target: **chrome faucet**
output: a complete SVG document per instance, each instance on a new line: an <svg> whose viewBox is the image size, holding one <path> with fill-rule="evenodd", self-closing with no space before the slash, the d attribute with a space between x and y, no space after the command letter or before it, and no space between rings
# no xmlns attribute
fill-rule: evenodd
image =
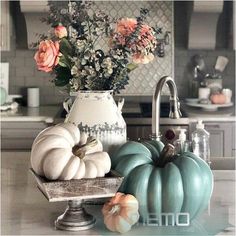
<svg viewBox="0 0 236 236"><path fill-rule="evenodd" d="M176 85L174 81L171 77L167 76L163 76L158 82L156 86L155 92L153 96L152 107L152 133L151 138L155 140L160 140L159 128L160 118L160 104L161 92L163 88L164 85L167 84L170 91L170 110L169 117L173 119L177 119L181 117L182 115L180 111L180 106L178 97L177 93L177 89Z"/></svg>

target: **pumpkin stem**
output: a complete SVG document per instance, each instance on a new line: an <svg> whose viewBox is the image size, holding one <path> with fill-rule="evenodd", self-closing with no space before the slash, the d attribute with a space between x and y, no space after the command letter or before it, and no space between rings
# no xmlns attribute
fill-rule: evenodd
<svg viewBox="0 0 236 236"><path fill-rule="evenodd" d="M93 137L88 137L87 141L84 145L78 146L80 145L75 145L72 149L73 154L81 159L83 159L87 151L89 151L89 149L97 145L98 143L97 139Z"/></svg>
<svg viewBox="0 0 236 236"><path fill-rule="evenodd" d="M171 144L167 143L163 149L160 154L160 158L159 156L158 161L157 165L160 167L163 167L169 162L173 161L175 158L175 147Z"/></svg>
<svg viewBox="0 0 236 236"><path fill-rule="evenodd" d="M112 214L119 213L120 209L120 206L121 205L117 204L113 206L109 212L109 214Z"/></svg>

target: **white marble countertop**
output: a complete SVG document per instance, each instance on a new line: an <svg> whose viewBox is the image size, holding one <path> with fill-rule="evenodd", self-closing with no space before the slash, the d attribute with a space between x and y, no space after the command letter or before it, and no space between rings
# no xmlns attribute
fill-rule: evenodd
<svg viewBox="0 0 236 236"><path fill-rule="evenodd" d="M56 218L64 212L66 206L65 202L49 203L37 188L35 180L29 171L30 163L30 152L1 152L1 188L2 192L1 201L1 231L2 235L88 235L116 235L105 228L101 214L101 205L96 205L92 206L87 204L86 209L95 216L97 220L95 227L86 231L75 232L59 231L54 228L54 222ZM235 170L219 170L214 172L214 191L208 209L200 216L192 222L191 226L187 227L178 227L164 226L160 227L134 226L131 231L124 235L205 235L235 235Z"/></svg>

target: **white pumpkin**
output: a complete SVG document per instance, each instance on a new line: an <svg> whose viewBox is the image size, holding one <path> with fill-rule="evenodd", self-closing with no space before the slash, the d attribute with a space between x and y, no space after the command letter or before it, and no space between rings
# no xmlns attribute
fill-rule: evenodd
<svg viewBox="0 0 236 236"><path fill-rule="evenodd" d="M91 178L102 177L111 170L111 161L108 153L104 152L100 141L92 137L87 138L87 137L84 133L80 133L79 129L74 124L68 123L62 123L48 128L39 133L39 134L34 141L31 152L31 165L33 169L38 175L43 176L51 180L65 180L87 178Z"/></svg>

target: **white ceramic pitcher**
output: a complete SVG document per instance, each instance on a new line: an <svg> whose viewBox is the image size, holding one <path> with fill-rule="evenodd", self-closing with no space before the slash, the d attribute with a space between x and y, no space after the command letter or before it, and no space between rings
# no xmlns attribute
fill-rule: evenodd
<svg viewBox="0 0 236 236"><path fill-rule="evenodd" d="M75 124L79 127L80 131L85 133L91 136L94 136L99 139L102 143L105 151L107 151L110 153L116 148L125 143L127 139L126 130L126 124L122 116L121 111L124 103L124 99L118 103L118 107L113 98L111 89L106 91L79 91L75 100L70 110L68 101L64 103L64 108L69 112L64 122L70 122Z"/></svg>

